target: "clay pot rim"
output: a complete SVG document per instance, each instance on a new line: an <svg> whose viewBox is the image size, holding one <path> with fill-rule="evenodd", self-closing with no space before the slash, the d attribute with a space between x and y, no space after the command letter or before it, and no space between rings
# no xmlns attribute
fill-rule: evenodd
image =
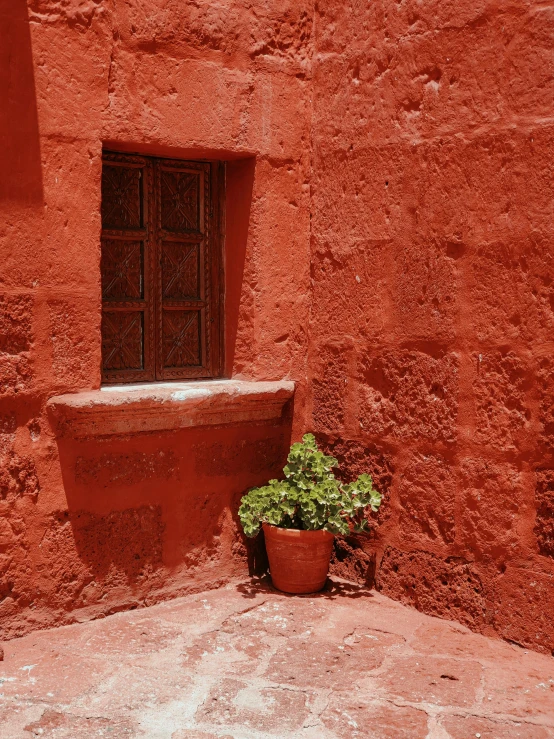
<svg viewBox="0 0 554 739"><path fill-rule="evenodd" d="M278 535L284 538L292 539L304 539L308 538L312 539L316 538L321 539L334 539L335 534L322 529L316 530L300 530L281 527L270 524L264 522L262 525L264 532L269 531L273 535Z"/></svg>

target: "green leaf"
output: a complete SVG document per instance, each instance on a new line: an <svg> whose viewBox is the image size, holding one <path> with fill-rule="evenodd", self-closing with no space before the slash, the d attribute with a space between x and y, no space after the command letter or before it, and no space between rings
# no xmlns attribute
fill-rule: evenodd
<svg viewBox="0 0 554 739"><path fill-rule="evenodd" d="M257 535L263 522L287 528L314 530L324 529L336 534L348 535L351 524L356 531L367 530L367 522L364 517L366 511L378 511L382 499L380 493L374 489L370 474L362 474L352 483L344 484L335 478L333 469L339 465L336 459L319 451L313 434L304 434L302 441L292 445L283 471L285 480L273 479L260 488L253 488L242 498L238 513L245 534L252 537Z"/></svg>

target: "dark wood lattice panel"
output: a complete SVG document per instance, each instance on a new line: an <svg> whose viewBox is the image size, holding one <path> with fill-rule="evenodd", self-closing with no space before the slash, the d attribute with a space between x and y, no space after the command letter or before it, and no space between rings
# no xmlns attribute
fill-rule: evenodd
<svg viewBox="0 0 554 739"><path fill-rule="evenodd" d="M198 232L200 227L202 191L201 172L168 171L165 167L160 173L161 205L161 228L171 232Z"/></svg>
<svg viewBox="0 0 554 739"><path fill-rule="evenodd" d="M219 297L214 290L214 282L211 268L216 255L213 245L214 220L212 216L213 196L212 169L209 163L166 160L160 162L158 171L159 203L159 225L161 237L161 271L158 284L161 308L157 376L163 379L209 376L215 374L213 370L217 353L213 340L212 319L218 314L214 299Z"/></svg>
<svg viewBox="0 0 554 739"><path fill-rule="evenodd" d="M142 224L141 203L142 199L141 186L141 169L135 167L113 166L104 163L102 175L102 222L103 228L125 229L132 228L140 228Z"/></svg>
<svg viewBox="0 0 554 739"><path fill-rule="evenodd" d="M220 233L219 229L220 167L217 163L171 160L104 152L102 181L102 240L101 269L103 306L102 339L103 379L107 383L219 376L220 372Z"/></svg>
<svg viewBox="0 0 554 739"><path fill-rule="evenodd" d="M147 158L105 153L103 162L102 183L102 204L101 275L103 309L102 332L102 372L104 382L125 382L151 380L155 379L154 331L155 325L155 310L152 287L152 261L154 256L149 219L150 213L149 204L153 197L153 166Z"/></svg>
<svg viewBox="0 0 554 739"><path fill-rule="evenodd" d="M140 241L109 239L102 239L101 264L102 286L102 300L127 300L142 299L144 295L144 278L143 245Z"/></svg>
<svg viewBox="0 0 554 739"><path fill-rule="evenodd" d="M163 366L167 368L174 368L197 367L201 365L201 324L199 311L164 310L162 318L162 328Z"/></svg>
<svg viewBox="0 0 554 739"><path fill-rule="evenodd" d="M162 242L162 258L161 262L162 276L162 298L177 300L200 300L200 245L180 242Z"/></svg>
<svg viewBox="0 0 554 739"><path fill-rule="evenodd" d="M137 312L116 311L112 312L104 311L102 318L102 350L104 370L141 370L144 366L144 341L143 312Z"/></svg>

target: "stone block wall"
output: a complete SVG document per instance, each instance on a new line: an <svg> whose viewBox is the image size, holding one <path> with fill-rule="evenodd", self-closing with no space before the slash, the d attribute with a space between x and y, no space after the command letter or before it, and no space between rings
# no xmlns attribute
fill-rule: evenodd
<svg viewBox="0 0 554 739"><path fill-rule="evenodd" d="M310 329L313 423L321 441L352 474L371 469L387 501L368 539L340 543L336 558L337 571L375 580L381 591L433 615L456 619L473 627L549 653L554 647L553 467L554 340L553 79L554 7L538 2L379 0L375 2L322 0L316 5L314 41L314 141L311 227L313 296Z"/></svg>
<svg viewBox="0 0 554 739"><path fill-rule="evenodd" d="M237 527L238 497L251 485L260 484L281 470L290 441L291 417L275 422L60 443L50 425L45 405L52 396L100 387L100 239L101 155L103 146L157 156L221 159L227 161L226 375L256 380L290 379L299 381L295 402L297 424L302 423L309 300L309 219L311 6L301 2L220 2L69 0L11 0L0 5L0 82L8 94L0 113L0 639L39 628L102 615L194 589L214 587L247 572L257 551L248 551Z"/></svg>
<svg viewBox="0 0 554 739"><path fill-rule="evenodd" d="M0 622L3 637L137 605L246 574L248 556L234 518L242 491L278 473L290 440L311 429L343 465L347 477L369 468L386 500L368 538L337 542L335 571L376 584L384 592L430 613L457 620L536 649L554 650L554 454L554 312L552 60L554 9L540 0L331 0L274 2L151 0L11 0L0 8L0 83L10 94L0 112ZM292 422L161 433L60 443L49 424L45 403L55 395L100 387L100 183L102 146L157 156L224 159L227 163L226 375L256 380L293 379L297 384Z"/></svg>

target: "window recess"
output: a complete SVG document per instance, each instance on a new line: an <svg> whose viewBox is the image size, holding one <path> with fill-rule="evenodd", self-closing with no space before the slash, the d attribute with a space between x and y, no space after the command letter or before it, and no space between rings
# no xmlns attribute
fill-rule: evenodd
<svg viewBox="0 0 554 739"><path fill-rule="evenodd" d="M216 162L182 161L104 152L102 174L102 211L101 262L102 299L102 379L105 384L218 377L221 373L221 232L219 224L222 175L222 165Z"/></svg>

